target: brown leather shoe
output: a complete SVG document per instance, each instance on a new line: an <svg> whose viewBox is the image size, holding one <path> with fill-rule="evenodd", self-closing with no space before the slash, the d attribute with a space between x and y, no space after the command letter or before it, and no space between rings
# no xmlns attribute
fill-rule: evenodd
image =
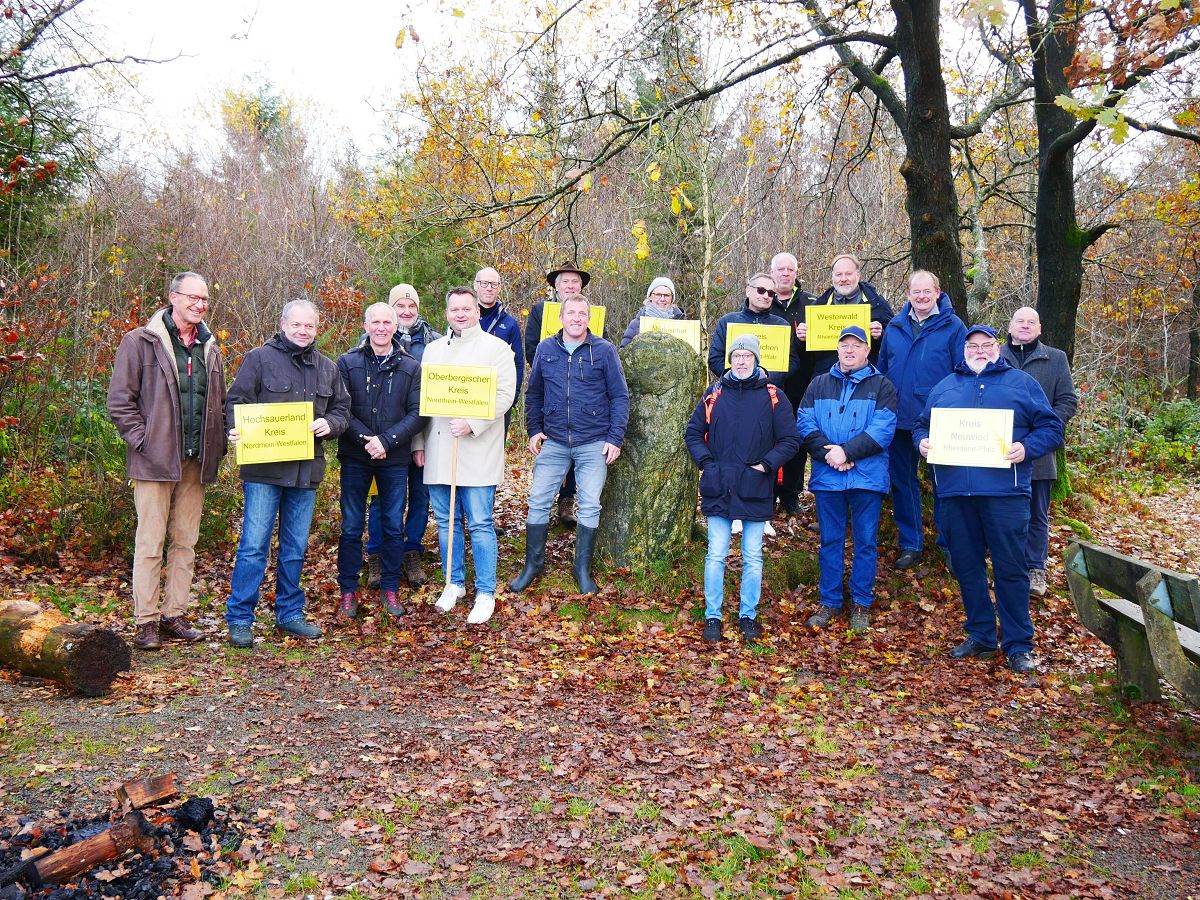
<svg viewBox="0 0 1200 900"><path fill-rule="evenodd" d="M162 646L159 634L159 621L150 621L137 626L137 631L132 643L136 649L146 651L159 650Z"/></svg>
<svg viewBox="0 0 1200 900"><path fill-rule="evenodd" d="M173 617L163 617L160 621L159 630L162 637L166 639L174 639L189 642L197 642L203 640L203 633L192 627L185 617L181 615Z"/></svg>
<svg viewBox="0 0 1200 900"><path fill-rule="evenodd" d="M557 503L557 514L560 524L571 526L575 526L577 522L575 511L575 497L560 497Z"/></svg>
<svg viewBox="0 0 1200 900"><path fill-rule="evenodd" d="M403 574L411 586L418 587L425 585L428 581L428 577L421 564L421 553L417 550L405 551L403 559Z"/></svg>
<svg viewBox="0 0 1200 900"><path fill-rule="evenodd" d="M381 558L380 554L376 553L367 555L367 567L368 571L367 580L367 588L378 588L381 580Z"/></svg>

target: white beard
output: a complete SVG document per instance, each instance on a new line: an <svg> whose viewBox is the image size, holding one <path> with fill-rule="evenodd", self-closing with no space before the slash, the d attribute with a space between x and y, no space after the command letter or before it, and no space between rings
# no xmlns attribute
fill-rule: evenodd
<svg viewBox="0 0 1200 900"><path fill-rule="evenodd" d="M982 373L991 360L983 359L981 360L966 360L968 367L976 374Z"/></svg>

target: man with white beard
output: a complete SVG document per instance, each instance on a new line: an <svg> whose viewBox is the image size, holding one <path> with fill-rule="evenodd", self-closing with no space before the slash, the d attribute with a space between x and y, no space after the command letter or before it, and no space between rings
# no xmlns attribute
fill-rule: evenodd
<svg viewBox="0 0 1200 900"><path fill-rule="evenodd" d="M949 652L954 659L994 657L1000 644L1012 671L1024 675L1037 670L1032 655L1034 630L1029 611L1029 573L1024 560L1030 513L1032 460L1061 445L1064 425L1050 406L1041 387L1032 377L1002 361L995 330L983 324L967 329L963 362L935 386L911 436L923 458L929 458L931 411L936 408L1012 409L1013 417L1012 441L1006 456L1010 468L933 465L935 489L941 502L941 529L949 544L951 570L958 581L966 617L967 639ZM987 566L990 552L996 600L990 599Z"/></svg>

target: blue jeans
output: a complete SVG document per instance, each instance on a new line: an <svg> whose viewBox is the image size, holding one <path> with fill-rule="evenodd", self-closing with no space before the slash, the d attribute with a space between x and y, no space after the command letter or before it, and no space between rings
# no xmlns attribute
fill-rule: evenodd
<svg viewBox="0 0 1200 900"><path fill-rule="evenodd" d="M456 490L456 506L466 514L475 569L475 585L477 593L495 594L496 584L497 542L493 521L495 486L458 486ZM437 524L441 559L447 582L465 588L464 542L460 517L456 516L454 534L452 571L446 571L447 545L449 538L450 486L439 484L428 485L429 495Z"/></svg>
<svg viewBox="0 0 1200 900"><path fill-rule="evenodd" d="M924 542L920 481L918 468L921 457L912 440L912 432L897 430L893 442L889 448L889 470L893 508L893 515L898 531L900 550L923 551ZM933 517L938 534L937 545L948 551L940 520L940 502L935 490L933 500Z"/></svg>
<svg viewBox="0 0 1200 900"><path fill-rule="evenodd" d="M1034 631L1029 612L1029 577L1025 559L1030 501L1026 496L974 497L947 497L942 499L943 520L950 547L951 568L959 584L966 617L965 629L970 637L989 648L997 646L997 618L999 622L1001 644L1006 655L1031 651ZM990 598L986 558L990 553L992 563L995 604Z"/></svg>
<svg viewBox="0 0 1200 900"><path fill-rule="evenodd" d="M1055 483L1054 479L1040 479L1031 481L1031 493L1030 518L1025 555L1027 569L1045 569L1048 553L1049 510L1052 490Z"/></svg>
<svg viewBox="0 0 1200 900"><path fill-rule="evenodd" d="M402 518L408 466L371 466L356 460L343 460L341 464L341 532L337 558L339 590L343 592L356 592L363 565L362 537L367 496L373 479L377 485L379 505L382 511L381 570L380 590L385 591L398 590L399 574L403 553Z"/></svg>
<svg viewBox="0 0 1200 900"><path fill-rule="evenodd" d="M407 510L404 516L402 552L406 553L412 551L424 553L423 539L427 527L430 507L428 490L424 482L423 467L410 464L407 470L407 499L401 496L401 504L407 503ZM371 498L367 518L367 554L377 554L381 552L383 537L379 521L378 497Z"/></svg>
<svg viewBox="0 0 1200 900"><path fill-rule="evenodd" d="M725 566L730 547L732 520L714 516L708 516L708 549L704 565L705 619L720 618L722 613ZM743 563L740 590L739 618L756 618L757 606L761 596L762 570L762 544L765 522L743 521L742 542Z"/></svg>
<svg viewBox="0 0 1200 900"><path fill-rule="evenodd" d="M851 599L857 605L867 608L873 603L877 566L877 537L883 494L875 491L852 489L843 491L815 491L817 516L820 529L819 584L821 605L835 609L842 608L845 542L847 518L852 529L854 551L849 585Z"/></svg>
<svg viewBox="0 0 1200 900"><path fill-rule="evenodd" d="M277 518L279 522L279 547L276 564L275 618L277 625L304 619L305 599L300 583L316 496L316 490L248 482L243 482L244 519L227 602L226 620L230 626L253 624L262 581L265 576L272 532Z"/></svg>
<svg viewBox="0 0 1200 900"><path fill-rule="evenodd" d="M600 500L608 470L603 451L603 440L572 446L546 438L535 460L527 520L529 525L548 525L551 506L567 472L573 465L577 489L576 494L578 506L577 519L580 525L591 528L597 528L601 511Z"/></svg>

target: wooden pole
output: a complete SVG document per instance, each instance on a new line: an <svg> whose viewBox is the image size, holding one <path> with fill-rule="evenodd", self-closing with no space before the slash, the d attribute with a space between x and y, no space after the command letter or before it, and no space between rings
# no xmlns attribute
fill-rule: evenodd
<svg viewBox="0 0 1200 900"><path fill-rule="evenodd" d="M56 609L43 607L28 601L14 600L0 603L0 662L21 672L57 681L86 696L98 696L106 693L117 673L131 669L131 651L125 641L113 631L81 623L74 623Z"/></svg>
<svg viewBox="0 0 1200 900"><path fill-rule="evenodd" d="M456 490L458 445L459 437L454 435L452 445L452 461L449 506L449 525L446 570L446 582L449 586L452 582L452 565L454 556L453 547L453 537L456 517Z"/></svg>
<svg viewBox="0 0 1200 900"><path fill-rule="evenodd" d="M90 871L102 863L134 850L144 853L150 851L154 845L152 829L140 812L134 810L125 815L122 821L92 837L60 849L38 859L33 864L35 878L41 885L60 884L81 873Z"/></svg>

